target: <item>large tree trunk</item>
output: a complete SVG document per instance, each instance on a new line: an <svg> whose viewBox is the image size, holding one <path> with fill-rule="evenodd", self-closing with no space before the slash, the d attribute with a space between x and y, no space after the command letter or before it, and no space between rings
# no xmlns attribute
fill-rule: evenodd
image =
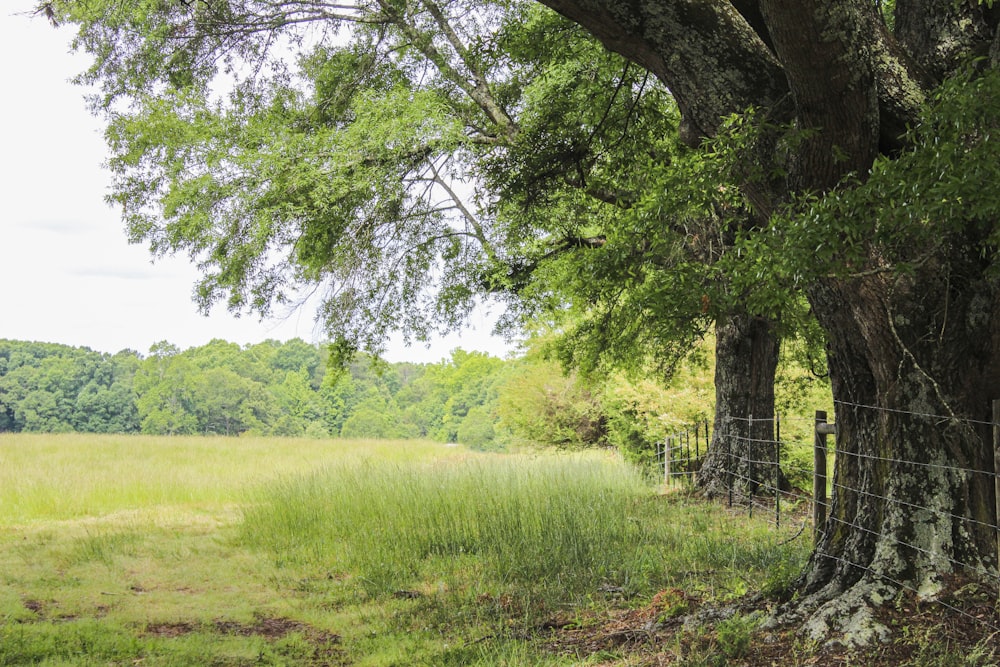
<svg viewBox="0 0 1000 667"><path fill-rule="evenodd" d="M731 484L735 495L741 500L786 484L778 468L763 462L775 461L776 445L774 435L774 384L779 352L779 339L768 321L741 311L719 318L716 324L715 373L716 410L712 440L697 476L697 485L708 497L727 494Z"/></svg>
<svg viewBox="0 0 1000 667"><path fill-rule="evenodd" d="M996 368L995 285L984 278L988 262L981 260L982 232L968 231L937 240L932 247L908 250L924 256L909 273L892 271L892 249L871 246L867 270L853 278L817 280L810 288L810 304L831 342L830 367L836 405L838 460L829 524L813 556L795 609L808 615L807 631L817 640L839 632L850 642L864 643L885 630L872 621L870 608L903 587L925 597L940 593L947 575L980 571L996 552L987 527L994 522L991 477L974 471L991 471L992 453L975 424L988 421L990 399L998 395L998 376L983 371ZM870 3L858 2L797 15L789 0L772 0L764 4L776 50L781 55L796 101L798 123L819 131L800 146L790 177L791 190L828 191L847 173L865 174L882 141L885 83L876 64L857 54L874 41L865 29L875 20ZM941 229L963 229L951 221Z"/></svg>
<svg viewBox="0 0 1000 667"><path fill-rule="evenodd" d="M954 572L975 572L993 560L992 453L981 423L989 420L989 400L1000 397L1000 289L979 253L990 246L972 219L929 248L911 249L921 259L910 273L895 273L883 255L893 249L870 247L869 265L852 278L824 278L809 287L810 304L829 338L830 369L837 414L837 464L829 523L801 583L800 597L786 612L809 620L805 626L816 639L839 631L852 641L866 641L881 630L871 621L871 607L901 587L932 596ZM688 124L709 137L717 131L722 118L745 110L744 100L766 111L769 121L794 121L796 129L807 131L782 164L783 182L746 182L744 191L762 223L791 196L806 191L823 194L852 172L863 179L877 154L894 154L905 144L900 129L914 122L927 90L966 57L1000 52L1000 9L974 0L896 0L897 36L890 36L878 7L868 0L810 4L790 0L542 0L594 32L605 44L652 69L679 97ZM773 174L762 153L748 158Z"/></svg>
<svg viewBox="0 0 1000 667"><path fill-rule="evenodd" d="M811 300L831 340L830 361L836 399L837 451L833 498L829 521L803 580L796 612L809 614L808 630L816 639L842 632L849 641L862 642L885 630L865 621L869 607L902 587L929 598L941 592L949 575L972 576L993 571L994 540L993 453L990 435L991 399L1000 397L1000 327L996 316L1000 292L974 259L956 252L910 276L894 277L884 274L844 283L832 281L812 288Z"/></svg>

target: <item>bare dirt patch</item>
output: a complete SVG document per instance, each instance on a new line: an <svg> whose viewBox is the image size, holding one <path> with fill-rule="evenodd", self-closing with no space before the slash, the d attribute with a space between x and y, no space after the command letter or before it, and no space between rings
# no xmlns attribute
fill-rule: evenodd
<svg viewBox="0 0 1000 667"><path fill-rule="evenodd" d="M336 643L341 639L338 635L316 628L308 624L286 618L260 617L251 623L220 619L207 623L198 623L187 621L152 623L146 626L143 634L149 636L174 637L200 631L208 631L220 634L239 636L259 636L269 640L280 639L292 633L300 633L311 640L321 640L328 643Z"/></svg>
<svg viewBox="0 0 1000 667"><path fill-rule="evenodd" d="M244 636L260 636L270 640L276 640L293 633L299 633L311 639L320 639L327 642L338 642L340 638L335 634L320 630L307 624L287 618L280 618L260 617L252 623L243 623L234 621L216 620L211 625L214 630L221 634Z"/></svg>
<svg viewBox="0 0 1000 667"><path fill-rule="evenodd" d="M42 601L34 599L25 599L22 603L25 609L40 616L43 615L46 605Z"/></svg>
<svg viewBox="0 0 1000 667"><path fill-rule="evenodd" d="M148 636L170 638L181 636L195 632L200 629L200 625L195 623L182 621L178 622L164 622L148 624L145 628L142 634Z"/></svg>
<svg viewBox="0 0 1000 667"><path fill-rule="evenodd" d="M341 657L339 646L341 639L339 635L315 627L305 623L286 618L260 616L251 623L220 619L209 622L182 621L153 623L146 626L141 635L149 637L174 638L197 632L208 632L223 635L246 637L260 637L270 642L282 639L292 634L299 634L311 647L311 658L301 665L340 665L345 664Z"/></svg>

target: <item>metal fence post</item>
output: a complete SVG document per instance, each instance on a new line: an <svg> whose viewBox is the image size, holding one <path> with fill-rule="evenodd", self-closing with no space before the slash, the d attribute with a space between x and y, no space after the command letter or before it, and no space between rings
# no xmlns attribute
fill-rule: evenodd
<svg viewBox="0 0 1000 667"><path fill-rule="evenodd" d="M781 441L780 434L780 417L776 412L774 416L775 432L775 464L774 475L775 509L775 522L776 528L780 528L780 476L781 478L780 467Z"/></svg>
<svg viewBox="0 0 1000 667"><path fill-rule="evenodd" d="M693 470L691 458L690 435L690 430L686 430L684 433L685 451L685 479L690 484L693 480Z"/></svg>
<svg viewBox="0 0 1000 667"><path fill-rule="evenodd" d="M700 469L699 461L700 459L700 443L699 439L700 425L696 423L695 426L695 468ZM707 440L706 443L707 446Z"/></svg>
<svg viewBox="0 0 1000 667"><path fill-rule="evenodd" d="M672 437L667 436L665 443L665 480L668 487L672 484L672 462L671 462L673 447Z"/></svg>
<svg viewBox="0 0 1000 667"><path fill-rule="evenodd" d="M998 568L1000 568L1000 399L994 399L992 402L992 423L994 458L995 504L995 521L996 531Z"/></svg>
<svg viewBox="0 0 1000 667"><path fill-rule="evenodd" d="M732 508L733 502L734 468L732 452L732 422L730 422L727 432L726 443L726 464L728 475L728 507Z"/></svg>
<svg viewBox="0 0 1000 667"><path fill-rule="evenodd" d="M669 483L669 475L670 471L669 467L668 450L668 446L669 438L664 437L663 446L663 454L664 460L663 464L664 476L664 484L666 487Z"/></svg>

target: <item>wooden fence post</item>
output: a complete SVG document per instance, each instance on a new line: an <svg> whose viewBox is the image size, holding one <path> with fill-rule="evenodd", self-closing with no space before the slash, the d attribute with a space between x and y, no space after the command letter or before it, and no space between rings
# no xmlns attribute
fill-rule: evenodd
<svg viewBox="0 0 1000 667"><path fill-rule="evenodd" d="M665 486L669 486L670 480L670 439L669 436L664 439L664 482Z"/></svg>
<svg viewBox="0 0 1000 667"><path fill-rule="evenodd" d="M827 413L823 411L816 411L815 416L814 464L813 505L814 535L814 544L818 542L820 535L825 531L827 498L826 494L827 480L827 452L826 435L836 433L836 425L827 423Z"/></svg>
<svg viewBox="0 0 1000 667"><path fill-rule="evenodd" d="M746 483L748 493L749 517L753 518L753 506L756 487L756 472L757 466L755 457L753 454L754 450L753 435L753 416L750 412L747 422L747 441L743 450L746 454L747 463L746 468L747 479Z"/></svg>

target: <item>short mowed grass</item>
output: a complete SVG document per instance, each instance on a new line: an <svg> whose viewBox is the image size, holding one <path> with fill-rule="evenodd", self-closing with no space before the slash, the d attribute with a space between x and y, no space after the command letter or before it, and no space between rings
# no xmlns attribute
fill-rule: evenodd
<svg viewBox="0 0 1000 667"><path fill-rule="evenodd" d="M735 519L723 508L664 493L640 473L606 451L581 454L482 454L429 442L0 435L0 665L549 665L628 664L616 651L554 648L546 633L554 626L583 626L617 609L646 605L663 590L683 590L687 596L726 601L754 590L779 590L799 570L809 546L769 527L765 521Z"/></svg>

